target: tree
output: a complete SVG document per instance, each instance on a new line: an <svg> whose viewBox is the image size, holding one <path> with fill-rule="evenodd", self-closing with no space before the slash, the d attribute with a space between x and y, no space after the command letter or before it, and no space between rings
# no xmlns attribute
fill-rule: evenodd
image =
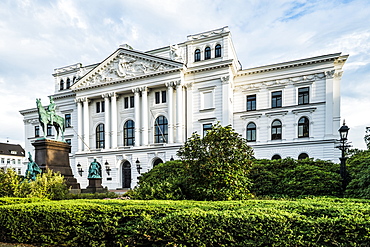
<svg viewBox="0 0 370 247"><path fill-rule="evenodd" d="M350 157L347 161L348 170L350 178L350 181L345 192L345 196L348 197L363 198L370 199L370 150L361 150L356 153Z"/></svg>
<svg viewBox="0 0 370 247"><path fill-rule="evenodd" d="M367 150L368 148L370 151L370 127L366 127L366 130L364 138L365 142L367 146Z"/></svg>
<svg viewBox="0 0 370 247"><path fill-rule="evenodd" d="M251 165L251 160L253 153L252 149L247 145L247 141L232 129L230 125L223 127L218 123L212 127L202 139L196 132L191 136L179 150L177 154L183 160L186 175L185 186L189 191L188 199L203 200L233 200L246 199L252 197L249 189L251 185L248 175Z"/></svg>

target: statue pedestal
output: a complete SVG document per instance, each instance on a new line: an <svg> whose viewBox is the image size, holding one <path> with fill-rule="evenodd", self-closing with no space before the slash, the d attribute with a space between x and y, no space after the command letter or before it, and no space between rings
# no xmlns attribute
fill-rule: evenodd
<svg viewBox="0 0 370 247"><path fill-rule="evenodd" d="M88 178L89 182L89 184L87 188L82 190L83 193L104 193L108 191L106 189L102 187L102 178Z"/></svg>
<svg viewBox="0 0 370 247"><path fill-rule="evenodd" d="M35 162L43 169L49 169L55 172L60 172L64 177L68 186L73 190L80 190L80 185L74 177L70 166L69 157L69 151L70 147L67 143L59 141L44 139L39 139L32 143L35 148Z"/></svg>

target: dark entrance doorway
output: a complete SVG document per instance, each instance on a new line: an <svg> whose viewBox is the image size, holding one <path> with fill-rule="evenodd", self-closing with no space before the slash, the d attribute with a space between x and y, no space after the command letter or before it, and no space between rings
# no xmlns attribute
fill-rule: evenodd
<svg viewBox="0 0 370 247"><path fill-rule="evenodd" d="M131 165L129 161L125 161L122 166L122 188L131 188Z"/></svg>
<svg viewBox="0 0 370 247"><path fill-rule="evenodd" d="M162 159L158 158L154 161L153 166L153 168L157 165L161 163L163 163Z"/></svg>

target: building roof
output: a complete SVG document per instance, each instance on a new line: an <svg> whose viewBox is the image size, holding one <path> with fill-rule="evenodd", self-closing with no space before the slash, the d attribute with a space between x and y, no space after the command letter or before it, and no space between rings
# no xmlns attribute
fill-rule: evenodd
<svg viewBox="0 0 370 247"><path fill-rule="evenodd" d="M18 144L0 143L0 155L20 156L24 157L25 155L25 150Z"/></svg>

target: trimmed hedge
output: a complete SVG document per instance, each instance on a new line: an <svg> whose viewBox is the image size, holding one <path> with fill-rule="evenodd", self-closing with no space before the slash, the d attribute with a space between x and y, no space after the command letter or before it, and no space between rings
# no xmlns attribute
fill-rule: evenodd
<svg viewBox="0 0 370 247"><path fill-rule="evenodd" d="M191 201L154 201L114 200L88 200L48 201L0 206L0 242L15 242L39 244L53 246L366 246L370 245L370 201L366 200L323 198L312 198L291 201L263 200L211 202Z"/></svg>

